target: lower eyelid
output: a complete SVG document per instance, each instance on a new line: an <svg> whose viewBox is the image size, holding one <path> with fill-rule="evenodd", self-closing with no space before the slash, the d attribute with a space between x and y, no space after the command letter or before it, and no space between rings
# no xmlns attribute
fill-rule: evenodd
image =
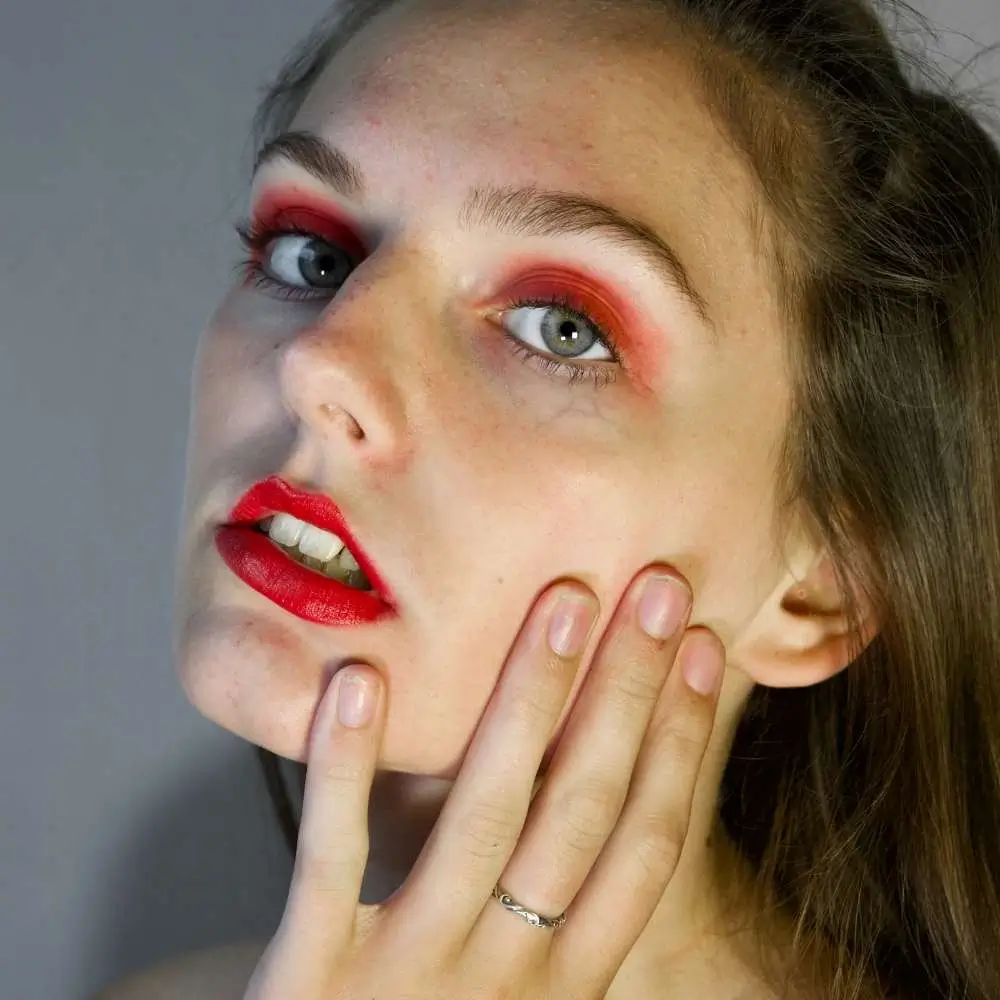
<svg viewBox="0 0 1000 1000"><path fill-rule="evenodd" d="M563 383L566 388L575 388L579 383L590 382L593 389L600 389L617 381L621 368L613 361L595 361L567 362L534 349L509 333L501 327L500 335L504 348L521 364L533 368L538 376L549 383L554 381Z"/></svg>
<svg viewBox="0 0 1000 1000"><path fill-rule="evenodd" d="M530 365L550 380L554 377L571 386L579 382L591 382L594 388L600 388L617 381L619 362L613 357L606 359L561 360L527 344L510 332L502 322L502 318L506 313L524 308L559 308L559 303L526 304L522 302L488 310L485 316L499 326L508 351L522 364ZM268 255L266 246L258 256L244 260L241 264L244 275L244 285L253 284L258 287L270 289L282 300L303 303L326 302L337 290L319 289L309 285L295 286L267 273L265 262ZM613 355L613 348L603 333L598 330L598 338Z"/></svg>

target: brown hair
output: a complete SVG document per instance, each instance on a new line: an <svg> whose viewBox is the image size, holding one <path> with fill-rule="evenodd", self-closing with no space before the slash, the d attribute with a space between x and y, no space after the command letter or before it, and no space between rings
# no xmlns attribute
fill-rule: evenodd
<svg viewBox="0 0 1000 1000"><path fill-rule="evenodd" d="M831 557L854 637L850 667L815 687L754 690L740 721L719 797L720 821L753 872L758 912L788 914L802 955L822 950L821 995L843 1000L872 995L920 1000L1000 998L1000 420L1000 155L960 96L909 81L912 64L863 0L632 0L619 6L659 12L688 36L694 73L708 109L757 178L760 201L753 217L787 312L795 397L780 462L778 518L782 527L800 518ZM395 0L342 0L289 57L258 108L254 130L257 147L287 128L320 72L350 39ZM290 849L295 850L297 826L276 757L258 751ZM862 639L861 601L874 610L880 633L866 646ZM610 9L588 0L590 11Z"/></svg>

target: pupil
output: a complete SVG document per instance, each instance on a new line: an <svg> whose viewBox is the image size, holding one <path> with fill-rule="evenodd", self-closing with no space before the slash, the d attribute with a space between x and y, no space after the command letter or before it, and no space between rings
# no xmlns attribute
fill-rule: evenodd
<svg viewBox="0 0 1000 1000"><path fill-rule="evenodd" d="M579 322L575 318L569 317L556 324L548 322L543 322L543 334L546 340L551 342L552 348L560 352L568 352L579 346L585 336L585 332L581 331Z"/></svg>
<svg viewBox="0 0 1000 1000"><path fill-rule="evenodd" d="M311 283L317 284L329 281L331 276L336 274L336 253L327 246L321 244L320 249L314 244L305 249L300 266L300 270L304 278Z"/></svg>

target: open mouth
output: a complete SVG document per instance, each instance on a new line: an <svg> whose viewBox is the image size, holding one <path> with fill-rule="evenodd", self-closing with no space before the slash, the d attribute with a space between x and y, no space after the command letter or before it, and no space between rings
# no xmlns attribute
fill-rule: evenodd
<svg viewBox="0 0 1000 1000"><path fill-rule="evenodd" d="M398 615L397 600L333 499L322 493L302 490L275 475L255 483L241 496L229 513L228 521L217 526L216 547L225 563L244 583L285 610L306 621L326 626L343 627L372 624Z"/></svg>
<svg viewBox="0 0 1000 1000"><path fill-rule="evenodd" d="M333 535L286 515L279 514L269 516L251 526L254 530L267 536L271 542L293 561L323 576L363 592L374 593L374 589L364 572L358 565L342 540Z"/></svg>

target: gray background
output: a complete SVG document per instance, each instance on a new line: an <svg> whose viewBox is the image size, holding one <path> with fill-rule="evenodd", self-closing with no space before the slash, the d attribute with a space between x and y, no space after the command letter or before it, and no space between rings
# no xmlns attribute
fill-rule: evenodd
<svg viewBox="0 0 1000 1000"><path fill-rule="evenodd" d="M181 500L189 375L198 335L228 282L238 247L229 222L242 212L249 156L248 127L259 87L326 6L326 0L171 0L167 3L133 0L0 1L0 302L0 517L0 677L0 996L5 1000L82 1000L114 979L176 953L274 932L284 904L291 869L250 744L204 720L186 701L169 661L172 552ZM925 0L920 7L949 29L935 46L950 71L980 45L1000 42L999 0ZM1000 59L990 56L967 78L1000 99Z"/></svg>

